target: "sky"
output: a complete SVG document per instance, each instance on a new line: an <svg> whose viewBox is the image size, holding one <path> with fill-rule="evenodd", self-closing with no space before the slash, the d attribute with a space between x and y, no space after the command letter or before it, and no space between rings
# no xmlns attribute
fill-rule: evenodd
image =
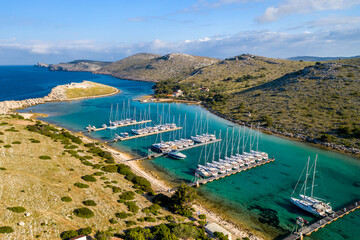
<svg viewBox="0 0 360 240"><path fill-rule="evenodd" d="M246 53L276 58L284 58L296 56L349 56L360 55L360 0L179 0L71 0L53 1L31 0L0 0L0 65L26 65L38 62L53 63L66 62L78 59L85 59L109 61L116 61L128 56L141 52L155 53L163 55L176 52L224 59Z"/></svg>

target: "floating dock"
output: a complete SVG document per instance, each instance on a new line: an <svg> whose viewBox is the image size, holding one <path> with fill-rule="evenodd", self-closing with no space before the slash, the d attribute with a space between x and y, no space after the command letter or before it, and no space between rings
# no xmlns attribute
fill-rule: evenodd
<svg viewBox="0 0 360 240"><path fill-rule="evenodd" d="M203 146L209 144L216 143L222 141L222 139L217 139L215 140L202 143L198 143L191 146L184 147L180 149L176 149L179 151L182 151L190 149L197 147ZM155 154L150 155L143 157L142 157L126 160L127 161L132 161L143 160L155 158L167 155L167 153L157 153Z"/></svg>
<svg viewBox="0 0 360 240"><path fill-rule="evenodd" d="M146 133L147 134L142 134L126 137L120 139L114 140L106 141L103 143L110 143L120 141L124 141L138 138L154 135L163 133L167 132L174 131L182 129L182 127L177 127L175 128L169 129L156 132Z"/></svg>
<svg viewBox="0 0 360 240"><path fill-rule="evenodd" d="M189 184L188 185L193 187L194 186L204 185L205 184L219 179L224 178L231 175L248 170L255 167L259 166L275 161L275 158L270 158L272 159L265 160L261 160L261 161L257 163L251 164L247 166L242 167L236 170L232 170L222 174L220 174L217 176L216 177L202 178L196 181Z"/></svg>
<svg viewBox="0 0 360 240"><path fill-rule="evenodd" d="M111 126L110 130L116 128L124 127L129 126L141 124L145 123L152 122L152 120L145 120L141 121L137 121L132 123L120 125L115 126ZM98 131L105 130L109 129L109 127L103 128L105 127L100 127L102 128L98 128L82 131L83 132L89 132L94 131L94 132Z"/></svg>
<svg viewBox="0 0 360 240"><path fill-rule="evenodd" d="M352 204L333 213L323 218L308 226L301 228L303 229L299 232L294 233L283 239L286 240L292 240L301 239L303 235L307 236L314 232L315 232L327 225L352 212L360 208L360 199Z"/></svg>

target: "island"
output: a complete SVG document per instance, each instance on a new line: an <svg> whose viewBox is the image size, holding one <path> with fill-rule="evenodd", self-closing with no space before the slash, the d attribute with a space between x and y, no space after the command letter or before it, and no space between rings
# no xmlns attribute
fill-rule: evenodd
<svg viewBox="0 0 360 240"><path fill-rule="evenodd" d="M108 96L116 94L121 91L117 88L102 84L89 81L84 81L80 83L70 83L65 85L61 85L54 87L48 95L42 98L35 98L16 101L6 101L0 102L0 114L5 114L11 111L16 109L25 108L36 105L41 104L48 102L68 101L79 100L88 98L92 98L103 97Z"/></svg>

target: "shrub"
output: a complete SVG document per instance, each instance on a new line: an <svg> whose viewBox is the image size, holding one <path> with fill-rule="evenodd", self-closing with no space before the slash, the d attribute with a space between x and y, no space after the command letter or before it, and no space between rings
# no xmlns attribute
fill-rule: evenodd
<svg viewBox="0 0 360 240"><path fill-rule="evenodd" d="M154 204L148 207L143 209L142 212L146 213L147 214L151 213L155 215L159 214L159 212L161 209L161 208L158 204Z"/></svg>
<svg viewBox="0 0 360 240"><path fill-rule="evenodd" d="M129 166L122 164L118 164L118 166L117 164L118 168L117 170L119 174L126 175L132 173L132 172Z"/></svg>
<svg viewBox="0 0 360 240"><path fill-rule="evenodd" d="M39 156L40 159L46 160L51 159L51 157L46 155Z"/></svg>
<svg viewBox="0 0 360 240"><path fill-rule="evenodd" d="M96 178L90 175L84 175L86 176L82 176L81 178L86 181L89 182L96 182Z"/></svg>
<svg viewBox="0 0 360 240"><path fill-rule="evenodd" d="M123 203L127 206L129 211L135 213L137 213L139 210L139 208L134 201L131 201Z"/></svg>
<svg viewBox="0 0 360 240"><path fill-rule="evenodd" d="M0 135L4 135L4 133L0 131Z"/></svg>
<svg viewBox="0 0 360 240"><path fill-rule="evenodd" d="M119 196L120 199L127 200L133 200L135 197L135 193L131 191L127 191L125 192L120 195Z"/></svg>
<svg viewBox="0 0 360 240"><path fill-rule="evenodd" d="M66 239L78 236L79 234L74 230L68 230L70 231L65 231L60 234L60 236L62 239Z"/></svg>
<svg viewBox="0 0 360 240"><path fill-rule="evenodd" d="M124 219L128 217L132 216L132 214L124 212L117 212L119 213L115 213L115 215L117 218Z"/></svg>
<svg viewBox="0 0 360 240"><path fill-rule="evenodd" d="M112 224L116 224L117 222L118 221L113 218L112 218L108 220L110 221L109 222Z"/></svg>
<svg viewBox="0 0 360 240"><path fill-rule="evenodd" d="M136 193L140 195L144 194L144 192L142 190L138 189L134 191L136 192Z"/></svg>
<svg viewBox="0 0 360 240"><path fill-rule="evenodd" d="M19 130L17 130L13 127L10 128L5 130L5 131L12 132L19 132Z"/></svg>
<svg viewBox="0 0 360 240"><path fill-rule="evenodd" d="M106 172L111 172L112 173L117 171L118 167L115 165L107 165L109 166L105 166L101 169Z"/></svg>
<svg viewBox="0 0 360 240"><path fill-rule="evenodd" d="M145 217L144 220L148 222L156 222L156 218L152 217Z"/></svg>
<svg viewBox="0 0 360 240"><path fill-rule="evenodd" d="M90 235L92 232L92 228L90 227L85 227L87 228L82 228L78 230L78 234L81 235Z"/></svg>
<svg viewBox="0 0 360 240"><path fill-rule="evenodd" d="M79 208L74 210L75 217L76 216L82 218L90 218L94 216L95 215L93 211L88 208L84 207L83 208Z"/></svg>
<svg viewBox="0 0 360 240"><path fill-rule="evenodd" d="M199 217L199 219L205 220L206 219L206 215L205 214L201 214L197 217Z"/></svg>
<svg viewBox="0 0 360 240"><path fill-rule="evenodd" d="M0 143L4 143L4 141L0 139Z"/></svg>
<svg viewBox="0 0 360 240"><path fill-rule="evenodd" d="M66 196L65 196L61 198L61 201L66 202L71 202L72 200L70 197Z"/></svg>
<svg viewBox="0 0 360 240"><path fill-rule="evenodd" d="M121 188L119 187L114 186L113 188L112 186L113 193L117 193L121 191Z"/></svg>
<svg viewBox="0 0 360 240"><path fill-rule="evenodd" d="M85 161L80 162L86 166L92 166L94 165L90 162L85 160Z"/></svg>
<svg viewBox="0 0 360 240"><path fill-rule="evenodd" d="M83 201L83 204L86 206L96 206L97 205L95 201L91 200L87 200Z"/></svg>
<svg viewBox="0 0 360 240"><path fill-rule="evenodd" d="M130 220L131 221L125 221L126 225L126 227L130 227L138 224L134 221Z"/></svg>
<svg viewBox="0 0 360 240"><path fill-rule="evenodd" d="M40 143L40 141L32 138L30 139L29 140L33 143Z"/></svg>
<svg viewBox="0 0 360 240"><path fill-rule="evenodd" d="M174 217L171 215L167 215L165 218L166 220L170 222L174 221Z"/></svg>
<svg viewBox="0 0 360 240"><path fill-rule="evenodd" d="M2 167L0 167L0 170L6 170L6 168Z"/></svg>
<svg viewBox="0 0 360 240"><path fill-rule="evenodd" d="M18 213L22 213L26 211L26 209L25 208L20 206L15 206L17 207L8 207L7 209L13 212Z"/></svg>
<svg viewBox="0 0 360 240"><path fill-rule="evenodd" d="M79 188L89 188L89 185L82 183L74 183L74 187L75 186Z"/></svg>
<svg viewBox="0 0 360 240"><path fill-rule="evenodd" d="M101 176L105 174L102 172L96 172L92 174L95 176Z"/></svg>
<svg viewBox="0 0 360 240"><path fill-rule="evenodd" d="M13 228L9 226L1 226L0 229L0 233L10 233L14 232Z"/></svg>
<svg viewBox="0 0 360 240"><path fill-rule="evenodd" d="M12 142L12 144L21 144L21 142L19 141L16 141Z"/></svg>
<svg viewBox="0 0 360 240"><path fill-rule="evenodd" d="M5 148L11 148L12 146L8 144L3 146Z"/></svg>
<svg viewBox="0 0 360 240"><path fill-rule="evenodd" d="M222 232L214 232L214 236L218 238L220 240L228 240L228 236L223 234Z"/></svg>

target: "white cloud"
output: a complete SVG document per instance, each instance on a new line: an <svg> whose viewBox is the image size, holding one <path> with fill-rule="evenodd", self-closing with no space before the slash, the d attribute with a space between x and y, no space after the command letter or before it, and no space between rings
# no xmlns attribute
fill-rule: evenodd
<svg viewBox="0 0 360 240"><path fill-rule="evenodd" d="M360 0L300 0L286 0L281 4L277 6L271 6L266 9L263 15L255 19L262 23L275 21L280 18L287 15L296 14L304 14L316 11L345 9L360 4Z"/></svg>

